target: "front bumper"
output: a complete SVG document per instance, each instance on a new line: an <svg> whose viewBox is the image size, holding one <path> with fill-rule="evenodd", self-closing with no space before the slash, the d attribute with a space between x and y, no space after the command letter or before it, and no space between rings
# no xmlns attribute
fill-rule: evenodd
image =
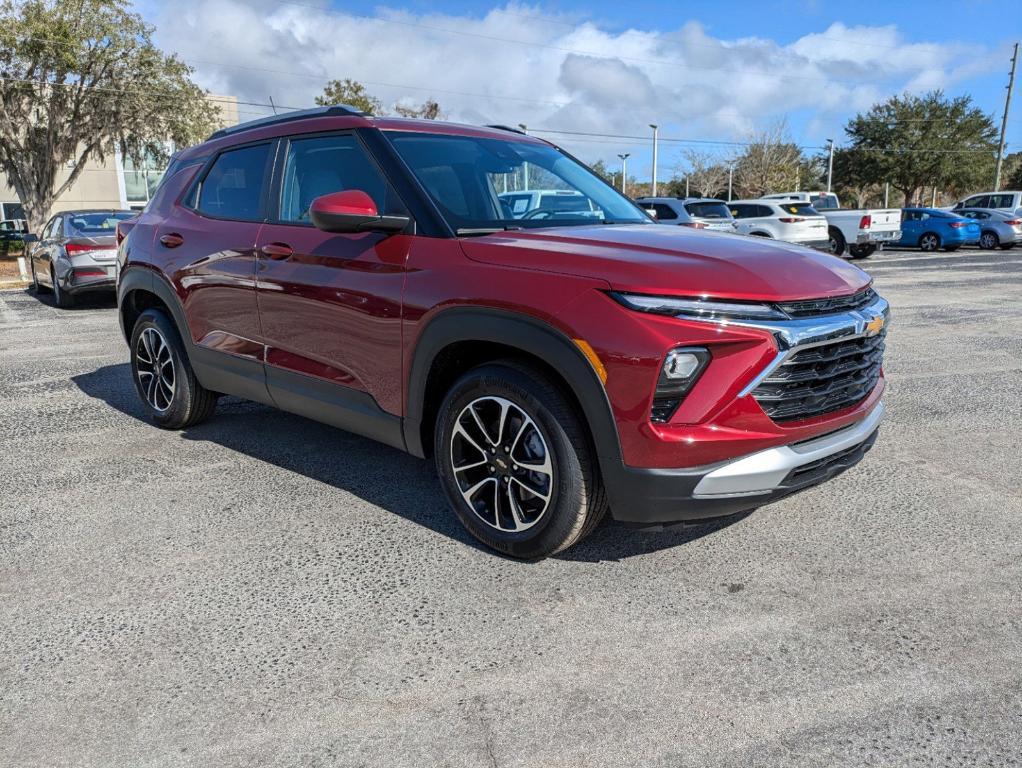
<svg viewBox="0 0 1022 768"><path fill-rule="evenodd" d="M609 473L606 484L613 516L619 521L640 526L652 526L697 521L749 511L824 482L858 463L875 442L885 409L881 401L861 420L832 433L800 442L770 448L739 458L710 466L682 469L646 469L618 466Z"/></svg>

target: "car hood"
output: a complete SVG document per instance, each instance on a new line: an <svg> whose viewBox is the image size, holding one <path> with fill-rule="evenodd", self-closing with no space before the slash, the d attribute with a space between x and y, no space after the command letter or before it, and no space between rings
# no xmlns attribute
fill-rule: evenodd
<svg viewBox="0 0 1022 768"><path fill-rule="evenodd" d="M650 225L592 225L504 232L461 241L467 256L474 260L511 267L574 275L606 281L611 289L641 293L697 296L764 301L785 301L846 295L857 292L872 282L866 273L842 259L804 247L763 238L700 231L696 229Z"/></svg>

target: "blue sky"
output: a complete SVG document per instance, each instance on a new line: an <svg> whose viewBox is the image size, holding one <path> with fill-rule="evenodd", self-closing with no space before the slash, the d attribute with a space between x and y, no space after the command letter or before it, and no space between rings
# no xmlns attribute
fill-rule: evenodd
<svg viewBox="0 0 1022 768"><path fill-rule="evenodd" d="M629 171L647 178L651 169L648 123L657 122L665 139L659 165L661 178L684 164L687 150L727 155L740 143L784 120L790 138L808 147L818 147L831 135L840 141L846 119L893 93L941 88L951 95L970 93L979 107L1000 118L1012 42L1022 38L1022 11L1008 2L826 2L632 3L570 0L542 3L427 2L420 0L377 6L330 0L192 0L186 5L147 1L139 10L157 26L157 41L191 63L202 86L243 100L243 119L269 113L268 101L288 107L308 107L327 79L349 77L364 82L388 109L432 97L439 101L447 118L467 122L524 123L590 161L601 157L614 162L618 152L632 152ZM1009 143L1022 147L1022 100L1018 98L1008 133Z"/></svg>

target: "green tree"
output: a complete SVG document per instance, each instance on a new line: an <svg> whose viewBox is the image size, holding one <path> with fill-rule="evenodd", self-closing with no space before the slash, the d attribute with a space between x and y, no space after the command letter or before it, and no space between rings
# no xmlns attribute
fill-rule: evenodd
<svg viewBox="0 0 1022 768"><path fill-rule="evenodd" d="M1022 152L1015 152L1007 155L1002 164L1002 178L1001 189L1022 190Z"/></svg>
<svg viewBox="0 0 1022 768"><path fill-rule="evenodd" d="M394 104L394 110L400 117L434 120L440 119L442 115L441 108L438 102L429 97L422 105L416 106L408 106L400 104Z"/></svg>
<svg viewBox="0 0 1022 768"><path fill-rule="evenodd" d="M348 105L368 114L380 114L382 106L381 102L367 91L363 84L348 78L342 80L331 80L325 87L322 95L315 97L315 103L320 106Z"/></svg>
<svg viewBox="0 0 1022 768"><path fill-rule="evenodd" d="M857 174L860 181L881 186L887 182L902 194L909 205L920 202L925 190L937 186L957 194L988 185L993 175L997 131L992 118L973 105L969 95L948 100L940 90L920 95L895 96L850 120L845 129L855 154Z"/></svg>
<svg viewBox="0 0 1022 768"><path fill-rule="evenodd" d="M216 124L216 109L189 77L192 70L176 57L162 53L151 42L152 29L121 0L0 0L0 168L22 202L30 228L37 232L50 213L54 201L77 181L89 160L102 161L118 149L125 156L140 161L145 157L166 158L168 141L184 146L205 138ZM62 182L61 177L67 167L71 169Z"/></svg>
<svg viewBox="0 0 1022 768"><path fill-rule="evenodd" d="M787 125L782 121L755 135L735 161L734 187L742 197L758 197L765 194L794 190L804 159L800 148L788 138Z"/></svg>

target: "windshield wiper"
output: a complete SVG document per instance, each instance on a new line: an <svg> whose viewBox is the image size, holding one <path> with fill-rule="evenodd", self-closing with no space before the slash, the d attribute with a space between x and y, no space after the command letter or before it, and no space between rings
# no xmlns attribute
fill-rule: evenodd
<svg viewBox="0 0 1022 768"><path fill-rule="evenodd" d="M482 236L504 231L517 231L523 228L519 226L509 226L472 228L457 228L456 235L460 237Z"/></svg>

